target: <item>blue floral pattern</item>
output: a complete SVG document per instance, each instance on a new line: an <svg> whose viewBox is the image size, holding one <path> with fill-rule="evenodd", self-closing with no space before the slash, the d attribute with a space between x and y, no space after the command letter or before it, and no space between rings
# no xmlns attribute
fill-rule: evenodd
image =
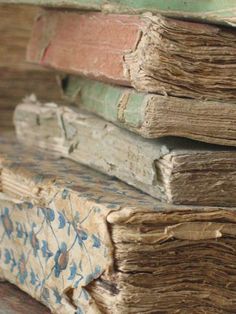
<svg viewBox="0 0 236 314"><path fill-rule="evenodd" d="M27 263L24 253L22 253L18 261L18 273L17 275L21 284L25 284L24 283L28 275L27 268Z"/></svg>
<svg viewBox="0 0 236 314"><path fill-rule="evenodd" d="M10 238L13 231L13 224L11 219L10 218L9 213L9 209L6 207L5 207L2 214L1 215L1 219L6 235Z"/></svg>
<svg viewBox="0 0 236 314"><path fill-rule="evenodd" d="M135 210L150 211L160 211L160 206L156 200L118 181L72 162L39 152L30 156L30 160L27 160L27 152L20 146L14 145L14 152L8 156L7 166L13 174L17 176L18 181L22 178L23 184L29 184L30 191L41 191L30 202L28 197L17 203L9 200L0 200L0 272L5 275L7 279L18 285L24 290L50 307L54 312L78 314L86 313L91 304L96 307L86 288L93 280L112 269L112 246L107 228L107 222L106 218L108 214L126 208L131 212ZM74 289L76 298L70 303L66 294L67 289ZM0 138L1 150L4 150L4 144ZM27 173L21 170L27 168Z"/></svg>
<svg viewBox="0 0 236 314"><path fill-rule="evenodd" d="M101 213L91 207L85 216L81 220L77 209L72 209L70 197L74 197L71 192L66 198L62 197L58 194L50 202L51 208L34 206L29 209L27 202L19 204L15 204L8 201L4 202L0 201L1 226L0 231L1 242L0 247L0 265L3 265L3 269L7 269L6 274L12 273L11 280L21 287L29 293L34 295L42 302L57 311L61 308L65 308L67 313L86 313L86 307L91 303L90 296L84 287L93 280L101 275L107 267L107 258L105 252L107 252L107 248L97 234L88 231L87 225L89 225L93 216ZM75 310L69 303L65 293L68 287L79 290L77 303L81 305ZM59 201L62 205L61 200L65 201L63 210L56 210ZM2 207L3 203L7 203L7 207ZM17 250L14 243L19 243Z"/></svg>

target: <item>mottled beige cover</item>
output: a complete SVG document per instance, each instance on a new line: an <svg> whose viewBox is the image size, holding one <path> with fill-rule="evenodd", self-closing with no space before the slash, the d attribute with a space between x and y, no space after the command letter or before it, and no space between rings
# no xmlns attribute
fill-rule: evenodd
<svg viewBox="0 0 236 314"><path fill-rule="evenodd" d="M168 138L153 140L145 139L121 128L92 114L67 106L61 107L54 103L41 103L34 97L26 99L16 107L14 118L14 122L18 139L24 144L57 152L62 156L86 165L107 174L114 176L162 201L176 204L207 205L236 205L234 194L236 186L236 148L209 145L179 138Z"/></svg>

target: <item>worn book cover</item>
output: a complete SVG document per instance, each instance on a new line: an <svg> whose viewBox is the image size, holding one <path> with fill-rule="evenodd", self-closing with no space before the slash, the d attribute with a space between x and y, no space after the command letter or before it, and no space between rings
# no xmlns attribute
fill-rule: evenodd
<svg viewBox="0 0 236 314"><path fill-rule="evenodd" d="M0 278L10 281L43 303L57 314L94 313L190 313L232 313L236 311L235 296L235 246L236 224L234 208L178 206L164 204L110 177L105 176L73 162L45 152L28 150L17 144L11 139L1 137L0 153L1 177L0 211L1 215L0 234Z"/></svg>
<svg viewBox="0 0 236 314"><path fill-rule="evenodd" d="M225 102L197 100L143 93L138 93L134 89L121 87L103 83L95 80L90 80L75 76L62 76L60 82L63 94L69 103L78 105L81 108L94 113L99 116L120 126L138 134L145 138L158 138L166 136L179 136L210 143L233 146L236 146L236 108L235 104Z"/></svg>
<svg viewBox="0 0 236 314"><path fill-rule="evenodd" d="M92 78L122 85L132 86L139 91L156 93L164 95L229 102L234 103L236 98L235 60L236 50L236 30L222 27L212 26L205 24L186 22L149 14L140 15L116 15L97 13L84 13L71 11L51 10L46 10L41 12L36 20L27 52L27 61L50 67L62 71L75 73Z"/></svg>
<svg viewBox="0 0 236 314"><path fill-rule="evenodd" d="M105 0L0 0L0 3L19 4L27 4L50 7L76 8L82 10L100 10L105 12L134 14L149 11L162 14L168 16L204 21L212 23L222 23L232 25L234 26L236 22L236 6L234 0L159 0Z"/></svg>
<svg viewBox="0 0 236 314"><path fill-rule="evenodd" d="M233 206L236 202L234 194L236 182L236 148L210 145L177 138L169 138L154 140L145 139L96 116L72 107L61 107L53 103L41 103L34 97L26 99L15 109L14 122L18 139L24 144L57 152L62 156L76 161L118 178L164 202L180 204L223 205Z"/></svg>

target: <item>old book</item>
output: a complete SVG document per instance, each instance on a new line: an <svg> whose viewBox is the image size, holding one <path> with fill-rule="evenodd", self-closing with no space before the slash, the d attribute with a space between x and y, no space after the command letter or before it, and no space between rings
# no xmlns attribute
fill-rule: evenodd
<svg viewBox="0 0 236 314"><path fill-rule="evenodd" d="M134 89L121 87L103 83L74 76L62 76L61 81L62 90L66 99L72 104L76 104L81 108L94 113L109 121L138 134L146 138L157 138L165 136L178 136L216 144L236 146L236 108L235 104L210 101L197 100L152 94L138 93Z"/></svg>
<svg viewBox="0 0 236 314"><path fill-rule="evenodd" d="M23 314L27 313L40 314L50 314L50 311L44 306L35 300L25 293L21 291L16 287L8 283L4 282L5 283L0 283L0 314Z"/></svg>
<svg viewBox="0 0 236 314"><path fill-rule="evenodd" d="M0 272L2 278L15 284L58 314L91 313L197 313L234 313L236 309L235 257L236 222L235 209L230 208L182 206L166 205L112 178L102 175L75 163L44 152L28 150L19 145L14 144L7 138L1 138L1 182L2 190L0 205L2 224L0 224L1 252Z"/></svg>
<svg viewBox="0 0 236 314"><path fill-rule="evenodd" d="M89 10L99 10L107 12L126 13L132 14L149 11L160 13L167 16L184 18L193 19L215 23L226 23L230 25L235 25L236 19L236 9L235 0L226 0L228 1L220 0L179 0L175 1L157 0L137 0L133 1L127 0L57 0L0 0L0 3L19 4L25 4L40 5L56 7L65 7Z"/></svg>
<svg viewBox="0 0 236 314"><path fill-rule="evenodd" d="M23 103L17 106L14 116L14 121L18 139L25 144L58 152L62 156L76 161L94 168L105 173L116 177L162 201L179 204L228 205L232 206L236 203L234 195L236 183L236 149L230 147L212 146L178 138L170 138L155 140L148 140L134 134L91 114L70 107L59 107L54 103L41 104L34 98L27 98Z"/></svg>
<svg viewBox="0 0 236 314"><path fill-rule="evenodd" d="M27 61L68 72L77 73L84 76L123 85L132 86L141 91L183 97L212 100L221 100L234 103L236 98L235 60L236 50L236 31L232 29L182 21L146 14L142 16L134 15L114 15L98 13L92 13L82 14L74 11L46 10L41 12L36 20L27 52Z"/></svg>

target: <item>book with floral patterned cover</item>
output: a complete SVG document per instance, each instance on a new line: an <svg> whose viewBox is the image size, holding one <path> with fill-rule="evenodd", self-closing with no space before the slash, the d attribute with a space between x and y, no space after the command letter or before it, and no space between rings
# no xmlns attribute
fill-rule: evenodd
<svg viewBox="0 0 236 314"><path fill-rule="evenodd" d="M190 311L196 313L234 312L236 308L234 300L235 292L235 271L233 266L236 262L235 252L236 224L234 208L179 206L164 204L113 178L101 174L71 161L62 159L56 154L25 148L15 142L14 138L1 136L0 143L1 186L0 203L1 222L0 227L0 277L14 284L43 303L54 312L66 314L83 313L126 313Z"/></svg>

